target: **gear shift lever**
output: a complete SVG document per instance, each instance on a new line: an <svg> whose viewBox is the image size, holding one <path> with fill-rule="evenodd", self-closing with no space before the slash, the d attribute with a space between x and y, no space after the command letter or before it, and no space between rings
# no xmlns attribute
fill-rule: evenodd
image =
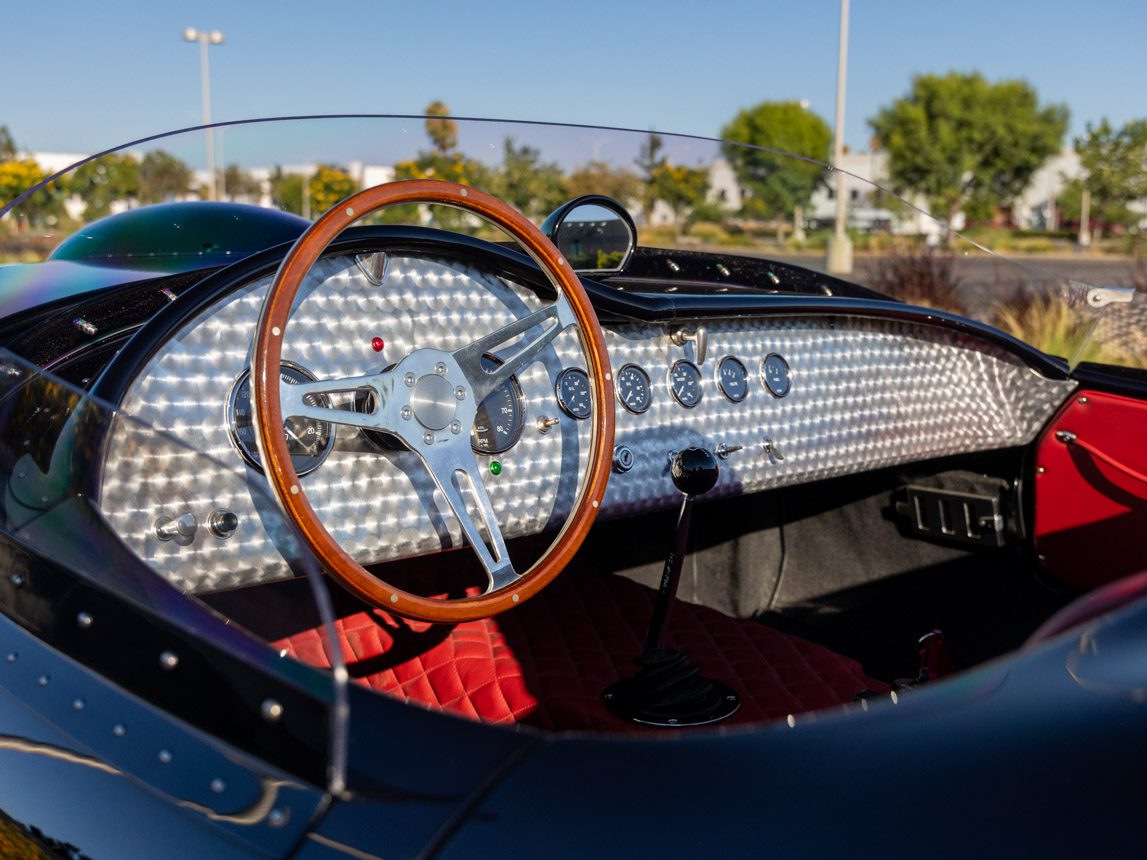
<svg viewBox="0 0 1147 860"><path fill-rule="evenodd" d="M640 667L636 675L617 681L605 690L603 698L607 706L622 719L643 724L672 727L698 725L715 722L730 716L739 706L739 698L730 687L701 676L698 669L683 653L661 647L661 637L674 605L687 544L693 499L712 489L719 476L718 460L711 451L701 448L686 448L675 455L671 465L671 478L683 497L673 544L667 556L643 651L636 661Z"/></svg>

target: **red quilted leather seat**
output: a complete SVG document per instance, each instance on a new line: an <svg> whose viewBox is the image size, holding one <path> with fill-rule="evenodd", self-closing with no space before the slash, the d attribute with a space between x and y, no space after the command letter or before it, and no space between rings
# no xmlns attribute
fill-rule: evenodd
<svg viewBox="0 0 1147 860"><path fill-rule="evenodd" d="M610 714L601 702L601 691L611 682L634 671L633 657L640 651L655 592L621 577L569 571L528 603L499 617L449 627L408 621L379 610L361 611L339 619L337 629L351 676L377 690L425 706L494 723L520 723L552 729L624 730L629 727ZM730 685L742 695L742 707L729 723L764 721L851 701L860 690L886 691L888 686L865 676L859 664L819 645L682 601L675 608L663 644L682 650L710 677ZM308 664L329 665L327 647L318 630L308 629L274 643Z"/></svg>

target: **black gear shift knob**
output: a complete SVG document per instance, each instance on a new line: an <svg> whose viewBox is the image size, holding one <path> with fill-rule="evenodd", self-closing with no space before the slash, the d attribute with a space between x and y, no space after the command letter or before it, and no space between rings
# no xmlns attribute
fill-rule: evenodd
<svg viewBox="0 0 1147 860"><path fill-rule="evenodd" d="M677 452L673 459L670 470L672 479L677 489L685 495L691 497L699 496L710 490L717 482L720 472L717 457L706 448L690 447Z"/></svg>

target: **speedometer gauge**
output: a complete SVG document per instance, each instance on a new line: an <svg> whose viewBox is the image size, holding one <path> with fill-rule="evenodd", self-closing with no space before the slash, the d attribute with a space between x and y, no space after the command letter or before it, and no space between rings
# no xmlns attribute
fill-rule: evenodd
<svg viewBox="0 0 1147 860"><path fill-rule="evenodd" d="M287 445L296 474L302 476L314 471L327 457L335 441L335 430L330 423L309 418L292 416L285 419L284 426ZM251 401L250 370L246 369L235 381L228 399L227 422L232 441L247 462L255 468L262 470L256 439ZM280 368L280 378L283 383L293 385L317 381L316 377L302 366L282 361ZM306 404L329 408L330 402L326 395L315 394L305 397Z"/></svg>
<svg viewBox="0 0 1147 860"><path fill-rule="evenodd" d="M558 376L555 386L555 394L559 407L568 415L576 419L587 419L591 413L591 394L588 377L585 371L579 368L565 368Z"/></svg>
<svg viewBox="0 0 1147 860"><path fill-rule="evenodd" d="M682 359L675 362L669 371L669 388L674 399L683 407L692 408L699 404L702 398L701 380L702 376L698 367L690 361Z"/></svg>
<svg viewBox="0 0 1147 860"><path fill-rule="evenodd" d="M512 376L487 396L478 407L471 433L471 447L475 452L483 454L496 454L504 452L516 444L522 433L524 424L523 393L517 379ZM488 354L483 356L482 363L484 368L489 370L499 366L504 362Z"/></svg>
<svg viewBox="0 0 1147 860"><path fill-rule="evenodd" d="M651 389L649 377L642 368L633 364L627 364L621 368L616 377L616 395L620 403L629 411L636 414L641 414L648 410L651 404Z"/></svg>

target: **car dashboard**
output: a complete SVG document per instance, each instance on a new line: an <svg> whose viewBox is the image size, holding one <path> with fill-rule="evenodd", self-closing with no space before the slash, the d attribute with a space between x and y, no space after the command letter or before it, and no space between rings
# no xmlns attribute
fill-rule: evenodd
<svg viewBox="0 0 1147 860"><path fill-rule="evenodd" d="M920 313L880 314L838 310L827 298L814 310L795 311L731 302L723 315L719 303L703 316L650 321L608 315L602 320L617 393L614 469L599 515L618 518L673 506L680 497L667 474L672 453L688 446L706 446L721 457L721 477L711 497L728 497L949 455L1027 444L1075 384L1043 375L1011 350ZM182 590L206 592L289 577L279 535L264 528L251 484L263 482L253 441L247 377L251 338L274 269L234 281L191 314L169 307L165 333L136 366L122 392L120 414L107 441L98 503L111 524L135 552ZM418 346L453 350L546 304L545 284L511 276L484 257L379 248L326 255L309 273L284 336L283 383L359 375L384 369ZM507 539L559 528L570 510L589 449L588 389L576 333L568 330L551 343L537 362L488 397L471 432L471 442L499 523ZM456 520L417 457L381 434L327 422L301 421L286 426L302 488L327 529L358 562L370 564L462 545ZM194 524L187 535L156 527L182 518ZM184 444L212 458L213 468L180 453Z"/></svg>

